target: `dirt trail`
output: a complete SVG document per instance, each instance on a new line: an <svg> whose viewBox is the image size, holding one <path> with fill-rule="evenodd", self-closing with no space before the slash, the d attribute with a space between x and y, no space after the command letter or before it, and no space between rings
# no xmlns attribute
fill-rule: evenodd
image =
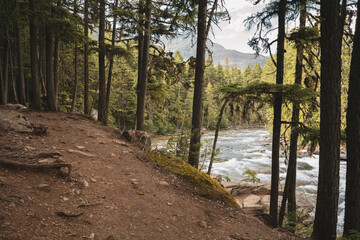
<svg viewBox="0 0 360 240"><path fill-rule="evenodd" d="M43 113L27 111L22 112L28 120L40 122L47 126L47 135L35 135L27 133L0 132L0 159L29 163L42 162L68 163L72 165L71 180L66 180L66 176L60 176L57 170L46 170L46 172L38 172L0 167L0 239L97 239L102 240L109 239L130 240L140 239L159 240L192 239L231 240L270 239L299 239L284 231L267 227L257 219L243 213L239 210L226 207L221 203L198 196L195 188L181 179L151 164L136 146L124 142L112 128L102 126L79 115L64 113ZM56 153L62 154L48 157L38 155L42 153Z"/></svg>

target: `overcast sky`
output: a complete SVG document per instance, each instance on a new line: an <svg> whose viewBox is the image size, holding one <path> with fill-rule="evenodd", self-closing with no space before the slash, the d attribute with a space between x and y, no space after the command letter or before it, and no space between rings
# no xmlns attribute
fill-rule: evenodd
<svg viewBox="0 0 360 240"><path fill-rule="evenodd" d="M229 11L231 18L231 22L223 22L220 24L221 30L214 26L215 37L211 36L211 38L214 42L222 45L228 49L234 49L246 53L255 53L248 45L248 41L253 35L254 31L247 31L245 26L243 22L247 17L263 9L264 4L260 4L255 6L247 0L225 0L227 10Z"/></svg>

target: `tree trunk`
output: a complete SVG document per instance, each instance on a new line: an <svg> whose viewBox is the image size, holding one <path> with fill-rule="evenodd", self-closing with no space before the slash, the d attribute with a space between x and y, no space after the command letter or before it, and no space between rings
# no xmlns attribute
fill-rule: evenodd
<svg viewBox="0 0 360 240"><path fill-rule="evenodd" d="M9 102L12 103L16 103L20 102L18 100L16 88L16 83L14 71L14 67L15 57L13 57L11 46L9 41L8 46L9 44L9 54L10 72L10 76L9 85L10 83L9 92Z"/></svg>
<svg viewBox="0 0 360 240"><path fill-rule="evenodd" d="M211 175L211 171L213 163L215 156L216 150L216 146L218 137L218 133L219 131L222 118L224 110L228 102L228 100L226 99L223 104L220 110L216 127L214 139L212 150L211 154L210 161L207 174L210 175Z"/></svg>
<svg viewBox="0 0 360 240"><path fill-rule="evenodd" d="M56 36L54 42L54 83L55 93L56 107L57 105L58 98L59 80L58 72L59 66L59 37Z"/></svg>
<svg viewBox="0 0 360 240"><path fill-rule="evenodd" d="M207 21L207 0L199 0L198 17L198 27L197 46L196 59L194 93L193 104L192 121L191 136L188 161L193 167L198 168L200 152L201 142L202 111L203 100L204 84L205 59L206 41L207 37L206 33Z"/></svg>
<svg viewBox="0 0 360 240"><path fill-rule="evenodd" d="M109 106L111 87L112 74L114 59L115 42L116 38L116 27L117 15L114 15L113 18L113 22L112 41L112 49L110 54L109 65L108 80L107 84L106 99L106 119L108 116ZM118 4L118 0L115 0L113 11L114 13L117 8Z"/></svg>
<svg viewBox="0 0 360 240"><path fill-rule="evenodd" d="M51 111L56 111L57 108L56 103L56 97L54 84L53 57L53 51L52 36L51 27L49 23L46 24L45 34L45 38L46 58L46 79L47 99L50 112ZM49 4L49 18L53 17L52 16L51 7L52 7L50 1Z"/></svg>
<svg viewBox="0 0 360 240"><path fill-rule="evenodd" d="M41 89L41 93L46 96L47 96L46 79L46 65L47 67L46 60L46 28L44 32L43 30L45 29L41 28L40 39L40 41L39 46L40 44L39 62L40 62L39 67Z"/></svg>
<svg viewBox="0 0 360 240"><path fill-rule="evenodd" d="M77 39L75 39L74 48L74 76L73 93L73 97L72 101L71 110L69 111L73 112L75 111L75 107L76 103L78 86L78 46ZM77 9L77 2L78 1L74 0L74 15L76 18L78 10Z"/></svg>
<svg viewBox="0 0 360 240"><path fill-rule="evenodd" d="M84 114L90 115L89 104L89 69L88 60L89 52L88 33L88 10L89 6L88 1L90 0L85 0L84 3L84 35L85 39L84 44Z"/></svg>
<svg viewBox="0 0 360 240"><path fill-rule="evenodd" d="M336 233L339 186L339 168L340 146L340 120L341 72L341 57L342 37L344 24L346 4L346 0L343 1L343 8L341 9L338 0L328 0L326 1L321 1L320 14L322 20L321 29L321 38L320 42L321 48L321 73L320 106L320 139L319 174L316 209L315 215L314 228L312 236L315 239L336 239Z"/></svg>
<svg viewBox="0 0 360 240"><path fill-rule="evenodd" d="M290 143L290 147L289 162L286 179L283 196L279 217L279 225L282 226L285 210L286 202L288 198L288 214L288 220L294 224L294 220L297 220L292 218L296 215L296 169L297 155L298 135L297 124L299 121L299 107L293 103L292 121L293 125L291 126ZM302 79L303 57L304 53L303 48L303 42L299 42L296 46L297 50L296 64L295 71L295 84L301 85ZM300 15L300 29L305 27L306 19L306 0L302 0L301 4Z"/></svg>
<svg viewBox="0 0 360 240"><path fill-rule="evenodd" d="M98 115L98 119L103 125L107 125L106 110L105 112L106 104L106 89L105 68L105 10L106 0L100 0L100 5L99 26L99 96Z"/></svg>
<svg viewBox="0 0 360 240"><path fill-rule="evenodd" d="M360 81L359 83L360 75L360 2L358 1L358 6L355 35L354 37L352 57L350 69L347 116L346 115L347 123L347 127L346 131L347 139L347 161L346 184L345 213L344 230L344 236L349 235L351 230L354 230L360 232L360 157Z"/></svg>
<svg viewBox="0 0 360 240"><path fill-rule="evenodd" d="M71 109L70 111L73 112L75 111L76 100L77 98L78 80L78 51L77 40L75 40L74 53L74 78L73 91L73 95Z"/></svg>
<svg viewBox="0 0 360 240"><path fill-rule="evenodd" d="M8 25L4 26L4 36L5 34L3 41L3 58L2 77L3 81L2 96L2 104L7 104L9 99L8 92L9 94L9 52L10 48L9 44Z"/></svg>
<svg viewBox="0 0 360 240"><path fill-rule="evenodd" d="M18 77L19 91L19 102L23 105L25 105L26 101L25 86L24 74L23 63L22 49L21 38L21 32L18 19L16 19L15 22L14 27L14 31L16 35L16 42L17 50L16 48L17 56ZM15 0L15 7L16 5L15 12L16 16L19 17L19 7L18 0Z"/></svg>
<svg viewBox="0 0 360 240"><path fill-rule="evenodd" d="M281 122L282 100L282 94L278 92L275 96L274 105L273 135L272 144L272 166L271 185L270 208L270 215L272 219L274 226L278 226L278 199L279 177L279 154L280 142ZM285 29L286 0L279 0L278 25L277 56L276 83L277 84L283 84L284 66L284 51Z"/></svg>
<svg viewBox="0 0 360 240"><path fill-rule="evenodd" d="M39 25L39 21L38 17L36 13L38 6L38 0L29 0L29 7L31 11L30 24L30 44L31 66L31 83L30 100L30 104L32 108L36 109L40 109L41 105L41 93L39 77L39 72L38 49L38 43Z"/></svg>
<svg viewBox="0 0 360 240"><path fill-rule="evenodd" d="M139 66L139 70L140 72L138 80L137 104L136 119L137 117L136 126L136 130L144 130L145 110L145 104L146 92L148 77L148 69L149 49L150 45L151 23L151 10L152 0L146 0L145 9L145 30L143 39L142 54L141 58L141 63ZM140 43L140 37L139 39L139 45ZM140 48L139 51L140 53Z"/></svg>

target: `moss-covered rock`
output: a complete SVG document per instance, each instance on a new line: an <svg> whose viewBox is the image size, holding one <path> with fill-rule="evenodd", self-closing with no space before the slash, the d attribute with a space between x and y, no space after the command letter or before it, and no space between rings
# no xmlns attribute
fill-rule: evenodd
<svg viewBox="0 0 360 240"><path fill-rule="evenodd" d="M156 152L152 151L150 152L146 152L147 156L152 159L153 163L169 171L170 172L182 177L185 180L197 187L200 195L210 199L219 200L223 202L230 207L240 207L236 201L226 190L220 183L213 179L205 173L201 172L186 162L180 159L175 158L171 158L165 155L162 155Z"/></svg>

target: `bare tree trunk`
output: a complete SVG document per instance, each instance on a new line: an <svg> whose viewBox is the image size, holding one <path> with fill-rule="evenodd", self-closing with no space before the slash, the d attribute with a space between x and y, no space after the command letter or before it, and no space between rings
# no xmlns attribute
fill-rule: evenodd
<svg viewBox="0 0 360 240"><path fill-rule="evenodd" d="M98 115L98 119L103 125L107 125L106 111L106 89L105 68L105 10L106 0L100 0L100 6L99 27L99 96Z"/></svg>
<svg viewBox="0 0 360 240"><path fill-rule="evenodd" d="M112 41L112 49L110 54L109 65L108 80L107 84L106 101L106 119L108 116L109 107L110 95L111 87L112 73L114 61L115 39L116 41L116 29L117 15L114 15L113 18L113 22ZM115 0L113 11L114 13L117 8L118 4L118 0Z"/></svg>
<svg viewBox="0 0 360 240"><path fill-rule="evenodd" d="M40 44L39 63L40 61L39 67L40 79L41 87L41 91L43 94L43 95L47 96L46 79L46 65L47 67L46 60L46 44L45 35L46 35L42 27L40 36Z"/></svg>
<svg viewBox="0 0 360 240"><path fill-rule="evenodd" d="M341 92L341 57L342 39L344 23L346 12L346 0L343 0L343 5L341 8L338 0L328 0L326 1L321 1L320 14L322 20L321 27L321 38L320 42L321 48L321 66L320 113L320 141L319 174L316 210L315 214L314 229L312 235L313 239L336 239L337 212L338 208L339 182L340 133L340 120L341 104L340 100Z"/></svg>
<svg viewBox="0 0 360 240"><path fill-rule="evenodd" d="M210 176L213 163L215 156L216 151L216 147L218 136L219 131L222 118L224 110L228 102L228 100L226 99L223 104L220 110L216 127L214 139L212 150L211 154L210 161L207 174Z"/></svg>
<svg viewBox="0 0 360 240"><path fill-rule="evenodd" d="M56 98L54 82L53 59L53 49L51 27L49 23L46 24L45 34L45 38L46 58L46 80L47 98L48 104L50 111L56 111L57 109L56 102ZM49 10L49 17L52 17L51 3L50 1L48 6Z"/></svg>
<svg viewBox="0 0 360 240"><path fill-rule="evenodd" d="M70 111L73 112L75 111L76 100L77 98L78 80L78 51L77 40L75 40L74 53L74 78L73 91L73 95L71 109Z"/></svg>
<svg viewBox="0 0 360 240"><path fill-rule="evenodd" d="M73 112L75 111L75 107L76 103L78 86L78 46L77 39L75 39L74 48L74 78L73 91L73 95L71 109L70 111ZM76 16L78 11L77 8L77 2L78 1L74 0L74 14L76 18Z"/></svg>
<svg viewBox="0 0 360 240"><path fill-rule="evenodd" d="M39 77L39 73L38 50L38 44L39 24L39 20L36 12L38 8L38 0L29 0L29 7L32 12L30 19L30 43L31 65L31 85L30 100L31 106L35 109L40 109L41 105L41 93Z"/></svg>
<svg viewBox="0 0 360 240"><path fill-rule="evenodd" d="M19 103L16 90L16 83L14 71L14 64L15 60L13 56L11 46L9 41L9 54L10 72L10 77L11 77L9 82L10 86L9 90L10 95L9 96L9 102L14 103Z"/></svg>
<svg viewBox="0 0 360 240"><path fill-rule="evenodd" d="M89 54L88 31L88 8L89 6L88 1L90 0L85 0L84 3L84 35L85 39L84 46L84 114L90 115L89 102L89 71L88 58Z"/></svg>
<svg viewBox="0 0 360 240"><path fill-rule="evenodd" d="M17 56L18 77L19 89L19 102L23 105L25 105L26 101L25 86L24 74L23 63L22 49L21 38L21 31L19 26L19 22L20 21L16 20L14 26L14 31L16 35L16 42L17 50L16 48ZM15 0L15 13L18 18L19 16L19 5L18 0Z"/></svg>
<svg viewBox="0 0 360 240"><path fill-rule="evenodd" d="M297 156L298 134L297 124L299 121L299 107L293 103L292 122L290 138L290 147L289 162L285 184L282 202L279 215L279 225L282 226L285 213L286 203L288 198L288 213L290 213L288 218L289 222L292 222L293 226L296 219L292 219L296 216L296 168ZM303 48L303 42L298 42L296 46L297 50L297 54L295 72L295 84L301 85L302 79L303 57L304 53ZM301 4L300 15L300 29L305 27L306 19L306 0L302 0Z"/></svg>
<svg viewBox="0 0 360 240"><path fill-rule="evenodd" d="M9 52L10 48L9 43L8 26L6 26L8 25L4 26L4 31L5 35L3 41L3 48L4 48L3 52L3 56L2 79L3 79L2 104L7 104L9 99L9 74Z"/></svg>
<svg viewBox="0 0 360 240"><path fill-rule="evenodd" d="M58 98L59 80L58 72L59 66L59 37L56 36L54 42L54 81L55 95L56 105L57 107Z"/></svg>
<svg viewBox="0 0 360 240"><path fill-rule="evenodd" d="M272 166L271 185L270 208L270 215L272 219L274 226L278 226L278 199L279 177L279 158L281 123L282 99L282 94L278 92L275 96L274 105L273 133L272 146ZM283 84L284 66L284 51L285 29L286 0L280 0L279 4L278 21L278 29L277 52L277 65L276 80L276 84Z"/></svg>
<svg viewBox="0 0 360 240"><path fill-rule="evenodd" d="M360 81L359 83L360 75L360 2L358 1L357 6L358 6L355 35L354 37L352 57L350 70L348 100L347 117L347 127L346 131L347 141L347 160L346 183L345 216L344 227L344 236L350 235L351 230L360 232L360 153Z"/></svg>
<svg viewBox="0 0 360 240"><path fill-rule="evenodd" d="M207 37L206 33L207 31L207 0L199 0L198 17L198 24L197 49L196 58L195 77L194 96L193 100L192 121L191 135L188 161L193 167L198 168L199 162L200 151L201 143L201 135L202 117L204 85L205 58L206 41Z"/></svg>
<svg viewBox="0 0 360 240"><path fill-rule="evenodd" d="M145 112L145 106L146 92L148 77L148 68L149 50L150 46L151 24L151 12L152 0L146 0L145 9L145 31L143 39L143 43L141 61L141 65L139 66L140 76L138 80L137 104L136 119L137 117L136 126L136 130L144 130Z"/></svg>

